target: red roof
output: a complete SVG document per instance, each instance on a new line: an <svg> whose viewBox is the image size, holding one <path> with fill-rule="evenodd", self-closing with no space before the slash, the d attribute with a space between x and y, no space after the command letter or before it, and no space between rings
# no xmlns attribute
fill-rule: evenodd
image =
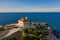
<svg viewBox="0 0 60 40"><path fill-rule="evenodd" d="M28 22L28 20L23 18L21 18L20 21L24 22Z"/></svg>

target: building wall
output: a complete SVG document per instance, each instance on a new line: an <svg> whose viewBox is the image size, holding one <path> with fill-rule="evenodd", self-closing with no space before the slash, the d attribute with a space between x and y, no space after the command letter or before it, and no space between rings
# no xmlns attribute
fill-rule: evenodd
<svg viewBox="0 0 60 40"><path fill-rule="evenodd" d="M28 27L35 28L37 27L35 26L34 25L29 23L30 22L26 22L18 21L18 25L17 23L18 27L22 27L23 29L26 28L30 28Z"/></svg>
<svg viewBox="0 0 60 40"><path fill-rule="evenodd" d="M20 21L18 21L18 26L20 27L24 27L24 23Z"/></svg>
<svg viewBox="0 0 60 40"><path fill-rule="evenodd" d="M32 28L36 28L36 26L34 26L34 25L27 22L25 23L24 24L24 28L30 28L28 27Z"/></svg>
<svg viewBox="0 0 60 40"><path fill-rule="evenodd" d="M28 22L24 22L24 28L29 28L29 23Z"/></svg>

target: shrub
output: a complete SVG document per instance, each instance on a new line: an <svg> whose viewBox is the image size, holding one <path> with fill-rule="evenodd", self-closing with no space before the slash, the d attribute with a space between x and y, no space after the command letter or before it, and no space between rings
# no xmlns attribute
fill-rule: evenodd
<svg viewBox="0 0 60 40"><path fill-rule="evenodd" d="M6 29L0 28L0 31L2 31Z"/></svg>

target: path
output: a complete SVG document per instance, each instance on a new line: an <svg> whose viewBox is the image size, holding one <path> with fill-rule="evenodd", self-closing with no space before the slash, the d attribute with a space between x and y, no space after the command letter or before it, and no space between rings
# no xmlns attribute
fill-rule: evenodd
<svg viewBox="0 0 60 40"><path fill-rule="evenodd" d="M12 29L6 32L6 34L4 34L4 35L0 37L0 40L7 37L8 36L22 29L18 28L14 28L16 29Z"/></svg>

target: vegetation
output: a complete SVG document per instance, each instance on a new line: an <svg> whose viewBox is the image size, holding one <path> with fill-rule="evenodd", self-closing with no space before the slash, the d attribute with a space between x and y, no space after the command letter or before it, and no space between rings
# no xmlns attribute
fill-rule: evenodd
<svg viewBox="0 0 60 40"><path fill-rule="evenodd" d="M3 40L18 40L18 38L17 37L13 37L9 36L5 39Z"/></svg>
<svg viewBox="0 0 60 40"><path fill-rule="evenodd" d="M0 36L1 36L7 31L5 29L1 28L0 29Z"/></svg>
<svg viewBox="0 0 60 40"><path fill-rule="evenodd" d="M29 29L24 29L24 32L22 33L25 33L21 35L23 35L20 40L47 40L46 36L48 35L48 31L46 30L41 29L43 28L37 29L39 28L27 28Z"/></svg>
<svg viewBox="0 0 60 40"><path fill-rule="evenodd" d="M23 30L22 32L22 36L20 38L16 37L8 37L4 40L47 40L46 36L48 35L48 31L39 25L39 27L35 28L28 28Z"/></svg>
<svg viewBox="0 0 60 40"><path fill-rule="evenodd" d="M4 31L6 29L0 28L0 31Z"/></svg>

